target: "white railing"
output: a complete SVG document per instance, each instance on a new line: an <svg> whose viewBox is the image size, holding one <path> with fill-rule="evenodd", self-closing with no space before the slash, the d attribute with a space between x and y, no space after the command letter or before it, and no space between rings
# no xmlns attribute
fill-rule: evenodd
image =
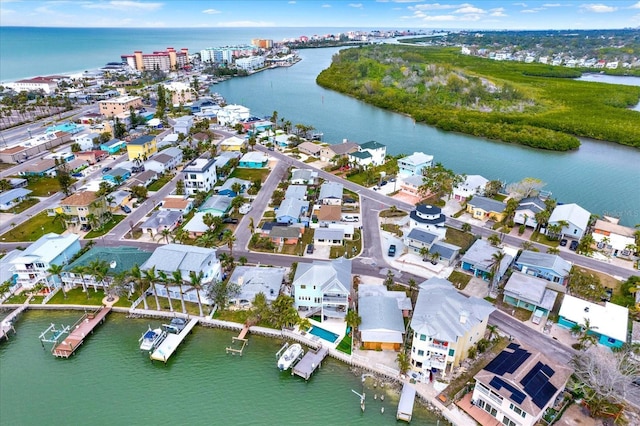
<svg viewBox="0 0 640 426"><path fill-rule="evenodd" d="M55 289L48 293L46 297L43 300L41 304L47 304L52 297L62 288L60 287L56 287Z"/></svg>

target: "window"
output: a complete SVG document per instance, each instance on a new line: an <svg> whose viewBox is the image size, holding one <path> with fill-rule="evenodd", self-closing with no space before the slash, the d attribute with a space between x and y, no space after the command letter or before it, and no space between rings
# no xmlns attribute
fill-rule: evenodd
<svg viewBox="0 0 640 426"><path fill-rule="evenodd" d="M427 336L423 334L420 334L420 340L422 341L426 341Z"/></svg>
<svg viewBox="0 0 640 426"><path fill-rule="evenodd" d="M44 263L38 262L34 264L36 265L35 266L39 268L44 268L45 264L44 266Z"/></svg>
<svg viewBox="0 0 640 426"><path fill-rule="evenodd" d="M506 416L502 418L502 423L507 426L517 426L517 424L513 421L507 417Z"/></svg>
<svg viewBox="0 0 640 426"><path fill-rule="evenodd" d="M517 414L521 415L523 412L523 410L519 407L511 403L510 405L510 409L514 411Z"/></svg>
<svg viewBox="0 0 640 426"><path fill-rule="evenodd" d="M301 285L300 288L302 289L306 289L306 285Z"/></svg>
<svg viewBox="0 0 640 426"><path fill-rule="evenodd" d="M424 355L424 351L422 350L418 350L418 356L422 356Z"/></svg>
<svg viewBox="0 0 640 426"><path fill-rule="evenodd" d="M455 350L453 349L449 349L448 355L450 356L454 356L455 352Z"/></svg>

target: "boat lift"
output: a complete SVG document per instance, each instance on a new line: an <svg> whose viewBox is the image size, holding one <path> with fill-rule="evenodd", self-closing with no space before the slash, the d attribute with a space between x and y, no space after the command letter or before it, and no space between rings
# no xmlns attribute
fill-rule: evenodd
<svg viewBox="0 0 640 426"><path fill-rule="evenodd" d="M360 397L360 404L362 412L366 411L365 410L365 394L360 394L354 390L352 388L352 392Z"/></svg>
<svg viewBox="0 0 640 426"><path fill-rule="evenodd" d="M41 342L43 349L45 349L45 343L51 343L53 348L57 345L59 340L70 333L71 327L62 325L58 329L55 324L51 323L49 327L40 334L39 338Z"/></svg>

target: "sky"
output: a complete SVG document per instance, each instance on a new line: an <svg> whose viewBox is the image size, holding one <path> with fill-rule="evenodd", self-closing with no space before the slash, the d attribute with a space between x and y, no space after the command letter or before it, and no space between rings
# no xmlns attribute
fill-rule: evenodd
<svg viewBox="0 0 640 426"><path fill-rule="evenodd" d="M0 26L73 27L326 27L343 27L354 30L367 28L418 29L583 29L640 28L640 0L572 1L529 1L519 2L480 0L468 2L409 0L346 0L342 1L318 0L258 0L254 1L232 0L219 1L165 0L92 0L79 1L57 0L44 1L26 0L0 0Z"/></svg>

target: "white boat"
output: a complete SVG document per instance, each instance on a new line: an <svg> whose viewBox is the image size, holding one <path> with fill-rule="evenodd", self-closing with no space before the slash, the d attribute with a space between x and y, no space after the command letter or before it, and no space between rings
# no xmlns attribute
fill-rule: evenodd
<svg viewBox="0 0 640 426"><path fill-rule="evenodd" d="M280 357L278 361L278 367L281 371L285 371L289 369L295 361L301 357L304 352L301 345L296 343L288 347Z"/></svg>
<svg viewBox="0 0 640 426"><path fill-rule="evenodd" d="M140 350L145 351L150 351L154 349L162 343L166 336L166 332L162 328L152 329L150 328L143 334L139 340L140 342Z"/></svg>

